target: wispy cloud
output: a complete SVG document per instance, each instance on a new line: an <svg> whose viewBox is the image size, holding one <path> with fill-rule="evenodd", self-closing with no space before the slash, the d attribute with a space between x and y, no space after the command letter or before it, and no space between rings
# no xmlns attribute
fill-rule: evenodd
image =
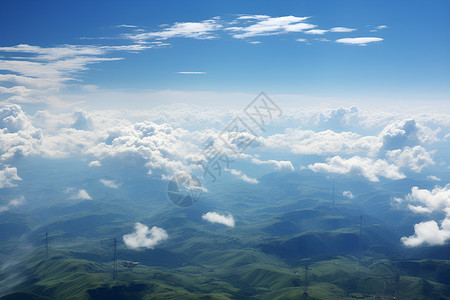
<svg viewBox="0 0 450 300"><path fill-rule="evenodd" d="M100 179L99 181L104 185L107 187L115 189L118 189L118 187L117 183L113 180Z"/></svg>
<svg viewBox="0 0 450 300"><path fill-rule="evenodd" d="M180 74L193 75L202 75L206 74L206 72L198 71L181 71L176 73Z"/></svg>
<svg viewBox="0 0 450 300"><path fill-rule="evenodd" d="M203 215L202 214L202 219L207 221L211 223L216 223L225 225L229 227L233 227L235 226L235 222L234 217L230 214L226 215L222 215L216 212L209 212Z"/></svg>
<svg viewBox="0 0 450 300"><path fill-rule="evenodd" d="M349 198L349 199L353 199L354 197L351 191L344 191L343 194L343 196Z"/></svg>
<svg viewBox="0 0 450 300"><path fill-rule="evenodd" d="M258 184L258 180L254 178L249 177L241 171L240 170L232 169L227 170L233 175L239 178L245 182L252 184Z"/></svg>
<svg viewBox="0 0 450 300"><path fill-rule="evenodd" d="M303 33L309 34L322 35L327 32L328 32L328 30L318 29L311 29L313 30L308 30Z"/></svg>
<svg viewBox="0 0 450 300"><path fill-rule="evenodd" d="M133 233L124 235L123 240L125 244L128 248L134 249L138 249L143 248L152 249L161 242L165 240L169 237L167 233L164 229L154 226L150 230L148 226L147 226L136 221L135 226L135 230Z"/></svg>
<svg viewBox="0 0 450 300"><path fill-rule="evenodd" d="M338 32L342 33L351 32L355 31L357 29L352 28L342 27L334 27L329 30L331 32Z"/></svg>
<svg viewBox="0 0 450 300"><path fill-rule="evenodd" d="M337 43L350 44L364 46L370 43L376 42L383 41L383 38L375 37L358 37L356 38L343 38L336 40Z"/></svg>
<svg viewBox="0 0 450 300"><path fill-rule="evenodd" d="M19 198L14 198L16 199L11 200L7 203L5 205L1 205L0 208L0 213L3 212L10 210L12 208L14 208L24 204L25 203L25 199L24 196L20 196Z"/></svg>

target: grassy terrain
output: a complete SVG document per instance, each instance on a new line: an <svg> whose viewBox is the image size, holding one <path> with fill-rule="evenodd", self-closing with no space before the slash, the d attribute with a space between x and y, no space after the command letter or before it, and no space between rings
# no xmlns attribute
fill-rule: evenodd
<svg viewBox="0 0 450 300"><path fill-rule="evenodd" d="M163 193L164 183L149 178L148 182L131 179L121 182L123 188L115 192L107 191L95 177L82 182L95 200L62 202L64 181L60 192L36 193L36 203L31 202L27 212L8 212L0 216L0 299L393 299L397 289L400 299L450 299L450 254L445 247L426 247L413 251L400 245L400 237L411 233L404 230L404 224L413 224L414 216L391 207L389 195L393 193L383 188L383 184L369 185L356 182L351 187L356 197L352 201L336 196L336 206L331 208L329 182L326 178L314 176L302 176L296 173L275 173L261 177L259 188L238 182L224 182L208 188L211 192L206 195L193 207L182 209L171 205ZM126 248L120 237L132 231L135 222L165 228L170 238L153 249L135 250ZM236 228L204 222L202 214L214 210L232 213L236 220ZM115 281L112 277L113 240L116 236L118 243L119 272ZM44 238L47 231L49 235L50 249L49 257L45 256ZM140 263L134 270L124 266L123 261L136 261ZM361 239L359 235L361 214L363 225ZM43 182L31 188L42 187ZM54 183L46 182L50 188Z"/></svg>

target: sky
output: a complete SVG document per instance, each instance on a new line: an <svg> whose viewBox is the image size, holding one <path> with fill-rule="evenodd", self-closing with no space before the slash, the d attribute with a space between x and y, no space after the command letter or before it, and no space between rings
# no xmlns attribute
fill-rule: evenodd
<svg viewBox="0 0 450 300"><path fill-rule="evenodd" d="M125 2L117 1L101 2L66 1L62 2L4 1L0 13L2 73L21 73L17 66L4 65L10 58L50 64L75 59L70 67L78 70L58 69L60 74L25 74L37 77L57 76L65 79L58 93L79 95L97 88L105 98L109 91L120 89L139 94L142 90L256 94L262 90L269 94L303 95L357 101L429 101L448 102L450 75L449 3L445 1L291 1L258 1L257 5L248 1L139 1ZM65 56L50 53L45 57L35 57L54 48L75 50ZM20 44L37 47L42 50L17 51Z"/></svg>
<svg viewBox="0 0 450 300"><path fill-rule="evenodd" d="M205 146L210 142L239 163L222 170L247 184L259 184L257 177L269 171L308 172L362 178L369 182L394 181L410 178L423 180L424 186L410 186L411 192L396 200L405 209L424 216L424 221L417 224L416 236L404 239L404 245L441 244L450 239L449 149L450 107L450 2L444 1L194 1L7 1L1 3L0 24L0 189L17 188L17 198L4 200L3 211L30 201L20 194L20 187L28 184L21 174L20 164L23 159L63 159L83 162L87 168L101 168L105 164L139 161L148 169L142 176L154 176L166 180L180 171L203 173L198 161L206 161ZM271 117L260 127L244 110L263 90L274 115L263 109ZM240 133L230 148L221 134L239 119L251 124L253 130ZM66 196L92 200L88 190L71 187ZM237 155L233 147L250 141L252 146ZM104 179L105 186L115 186L114 181ZM432 189L425 189L425 182L436 186ZM150 229L136 225L144 234Z"/></svg>

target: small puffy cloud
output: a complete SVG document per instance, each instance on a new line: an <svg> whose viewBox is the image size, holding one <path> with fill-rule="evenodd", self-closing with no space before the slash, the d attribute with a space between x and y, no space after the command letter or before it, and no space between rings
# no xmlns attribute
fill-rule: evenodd
<svg viewBox="0 0 450 300"><path fill-rule="evenodd" d="M289 161L283 161L271 160L263 161L256 158L252 158L251 161L253 163L259 165L267 165L271 166L277 170L285 170L294 171L294 168L291 162Z"/></svg>
<svg viewBox="0 0 450 300"><path fill-rule="evenodd" d="M374 159L356 156L346 159L339 156L335 156L331 158L328 158L326 163L317 163L309 165L308 168L315 172L325 172L341 174L361 175L370 181L374 182L378 182L380 177L384 177L389 179L396 180L405 178L404 174L400 172L399 167L391 164L381 159L373 160Z"/></svg>
<svg viewBox="0 0 450 300"><path fill-rule="evenodd" d="M379 26L378 26L375 28L379 30L388 28L388 26L386 25L381 25Z"/></svg>
<svg viewBox="0 0 450 300"><path fill-rule="evenodd" d="M115 189L118 189L118 186L114 180L100 179L99 181L104 185L107 187Z"/></svg>
<svg viewBox="0 0 450 300"><path fill-rule="evenodd" d="M356 30L356 29L344 27L334 27L330 29L330 32L351 32Z"/></svg>
<svg viewBox="0 0 450 300"><path fill-rule="evenodd" d="M12 167L6 166L2 169L0 169L0 188L12 187L16 186L15 182L13 181L18 181L22 180L17 174L17 167Z"/></svg>
<svg viewBox="0 0 450 300"><path fill-rule="evenodd" d="M21 197L11 200L6 204L4 205L0 205L0 212L4 212L9 210L9 209L17 207L24 204L25 203L25 199L24 196L21 196Z"/></svg>
<svg viewBox="0 0 450 300"><path fill-rule="evenodd" d="M233 227L235 226L235 222L234 217L230 214L226 215L222 215L216 212L209 212L203 215L202 214L202 219L207 221L211 223L216 223L225 225L229 227Z"/></svg>
<svg viewBox="0 0 450 300"><path fill-rule="evenodd" d="M101 165L100 161L96 160L95 161L91 161L88 165L90 166L88 167L97 167L101 166Z"/></svg>
<svg viewBox="0 0 450 300"><path fill-rule="evenodd" d="M450 238L450 218L447 218L442 221L440 225L434 220L415 224L414 229L415 232L414 235L407 237L402 237L401 240L404 245L408 247L416 247L424 244L433 245L442 245L446 243Z"/></svg>
<svg viewBox="0 0 450 300"><path fill-rule="evenodd" d="M165 240L169 237L167 233L164 229L154 226L150 230L148 226L147 226L136 221L135 226L135 230L133 233L124 235L123 240L126 246L131 249L138 249L143 248L152 249L161 242Z"/></svg>
<svg viewBox="0 0 450 300"><path fill-rule="evenodd" d="M252 184L258 184L258 180L254 178L249 177L245 174L241 172L243 171L232 169L227 170L233 175L239 178L245 182Z"/></svg>
<svg viewBox="0 0 450 300"><path fill-rule="evenodd" d="M88 200L92 200L92 197L88 194L86 190L82 189L79 189L77 193L71 196L71 199ZM71 189L68 189L68 191L71 191Z"/></svg>
<svg viewBox="0 0 450 300"><path fill-rule="evenodd" d="M378 37L359 37L357 38L342 38L335 41L338 43L358 45L359 45L363 46L368 44L369 43L383 41L383 39Z"/></svg>
<svg viewBox="0 0 450 300"><path fill-rule="evenodd" d="M351 191L344 191L343 194L343 196L349 198L349 199L353 199L354 197Z"/></svg>

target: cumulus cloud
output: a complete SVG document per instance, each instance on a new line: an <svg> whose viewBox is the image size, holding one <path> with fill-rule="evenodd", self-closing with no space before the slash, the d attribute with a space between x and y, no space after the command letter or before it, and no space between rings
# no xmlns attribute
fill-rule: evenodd
<svg viewBox="0 0 450 300"><path fill-rule="evenodd" d="M99 181L104 185L107 187L115 189L118 189L118 185L116 184L115 180L100 179Z"/></svg>
<svg viewBox="0 0 450 300"><path fill-rule="evenodd" d="M169 237L165 230L161 228L154 226L151 229L147 226L136 221L135 226L135 230L133 233L124 235L123 240L126 246L131 249L138 249L142 248L153 249L157 245Z"/></svg>
<svg viewBox="0 0 450 300"><path fill-rule="evenodd" d="M22 180L17 174L17 167L12 167L6 166L2 169L0 169L0 188L12 187L16 186L16 185L15 181L19 181Z"/></svg>
<svg viewBox="0 0 450 300"><path fill-rule="evenodd" d="M336 40L337 43L350 44L364 46L370 43L383 41L383 39L378 37L360 37L356 38L343 38Z"/></svg>
<svg viewBox="0 0 450 300"><path fill-rule="evenodd" d="M71 199L84 200L92 200L92 197L88 194L86 190L82 189L79 189L77 192L70 197ZM68 189L68 191L72 191L74 189Z"/></svg>
<svg viewBox="0 0 450 300"><path fill-rule="evenodd" d="M315 172L325 172L343 174L362 175L370 181L375 182L379 182L379 177L383 177L394 180L402 179L406 177L403 173L401 173L398 166L390 164L383 160L379 159L375 160L358 156L356 156L346 159L339 156L335 156L331 158L328 158L326 163L315 163L308 166L308 168Z"/></svg>
<svg viewBox="0 0 450 300"><path fill-rule="evenodd" d="M407 195L405 199L409 203L408 208L415 213L422 214L445 213L446 217L440 223L440 225L434 220L419 223L414 225L415 234L409 237L402 237L401 240L405 246L414 247L424 244L433 245L444 245L450 238L450 184L448 184L444 187L437 186L430 191L425 189L420 189L417 187L413 187L410 194Z"/></svg>
<svg viewBox="0 0 450 300"><path fill-rule="evenodd" d="M416 247L424 244L433 245L442 245L446 243L450 238L450 218L447 218L442 221L440 225L434 220L415 224L414 228L415 234L409 237L402 237L401 240L404 245L408 247Z"/></svg>
<svg viewBox="0 0 450 300"><path fill-rule="evenodd" d="M309 34L322 35L327 32L328 32L328 30L318 29L310 29L312 30L308 30L303 33Z"/></svg>
<svg viewBox="0 0 450 300"><path fill-rule="evenodd" d="M416 186L411 189L411 193L406 196L406 200L411 204L410 207L412 210L417 212L417 208L422 207L422 211L429 213L434 212L443 211L447 208L450 208L450 184L443 187L437 186L430 191L426 189L420 189Z"/></svg>
<svg viewBox="0 0 450 300"><path fill-rule="evenodd" d="M215 223L222 224L229 227L233 227L235 226L235 222L234 217L230 214L226 215L222 215L216 212L209 212L203 215L202 214L202 219L207 221L211 223Z"/></svg>
<svg viewBox="0 0 450 300"><path fill-rule="evenodd" d="M100 161L96 160L95 161L91 161L88 165L90 166L88 167L97 167L101 166L101 165Z"/></svg>
<svg viewBox="0 0 450 300"><path fill-rule="evenodd" d="M400 149L392 150L386 152L386 157L392 162L399 166L407 167L416 172L420 172L423 168L435 164L432 158L432 153L428 152L421 146L416 146L411 148L407 146L401 150Z"/></svg>
<svg viewBox="0 0 450 300"><path fill-rule="evenodd" d="M0 212L4 212L9 210L12 208L14 208L24 204L25 203L25 199L24 196L21 196L21 197L11 200L7 203L4 205L0 205Z"/></svg>
<svg viewBox="0 0 450 300"><path fill-rule="evenodd" d="M349 199L353 199L354 197L351 191L344 191L343 194L343 196L349 198Z"/></svg>

